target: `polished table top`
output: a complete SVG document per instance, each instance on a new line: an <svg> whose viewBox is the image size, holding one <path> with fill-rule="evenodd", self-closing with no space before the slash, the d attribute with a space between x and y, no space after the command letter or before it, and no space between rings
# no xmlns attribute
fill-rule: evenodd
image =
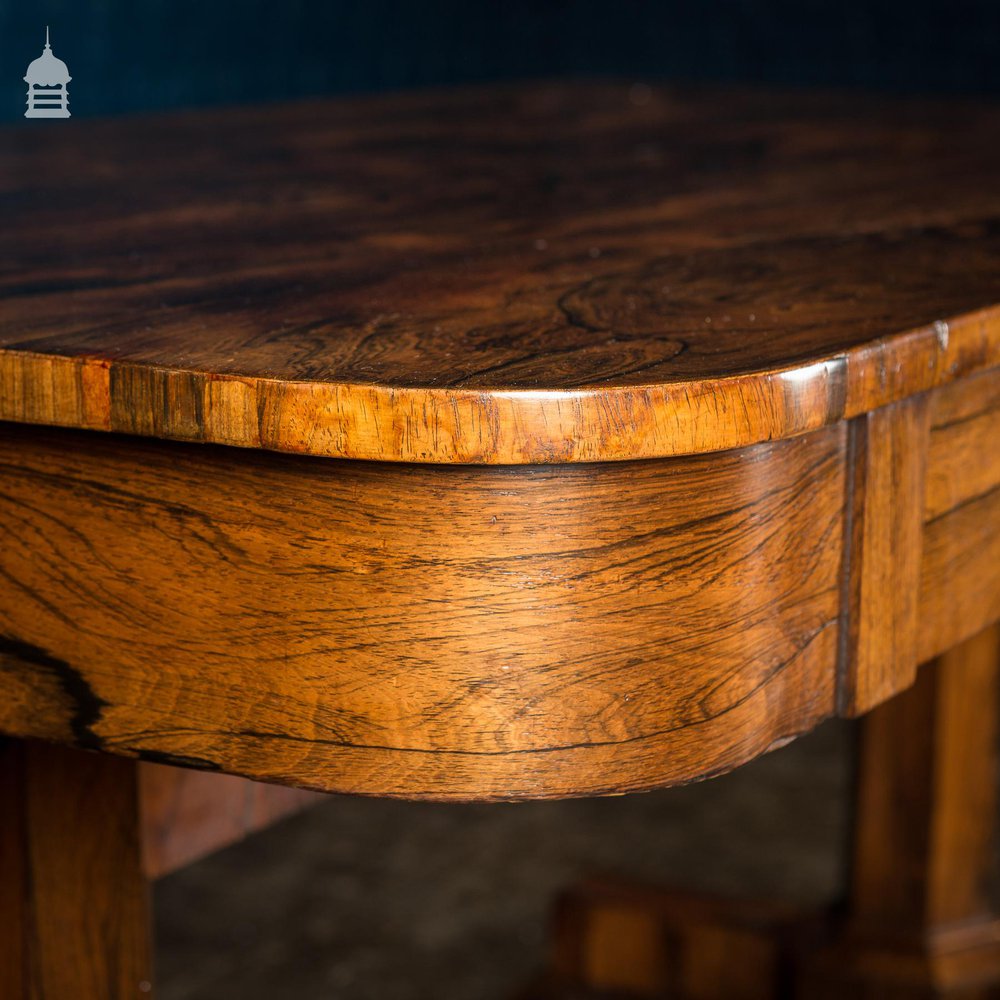
<svg viewBox="0 0 1000 1000"><path fill-rule="evenodd" d="M0 543L0 732L327 790L435 798L524 798L623 792L687 781L734 767L838 714L859 715L912 683L918 666L1000 618L1000 109L994 106L745 91L688 92L611 83L504 87L9 129L0 143Z"/></svg>
<svg viewBox="0 0 1000 1000"><path fill-rule="evenodd" d="M419 462L530 463L661 457L741 446L815 429L1000 363L1000 142L1000 108L982 105L743 90L686 91L619 84L552 84L418 94L6 130L0 150L0 193L4 207L0 283L0 418L348 458Z"/></svg>

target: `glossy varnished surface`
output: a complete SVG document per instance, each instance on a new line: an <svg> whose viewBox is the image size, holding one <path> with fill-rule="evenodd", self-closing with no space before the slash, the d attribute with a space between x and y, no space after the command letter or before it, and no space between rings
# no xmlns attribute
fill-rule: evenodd
<svg viewBox="0 0 1000 1000"><path fill-rule="evenodd" d="M1000 371L967 380L931 395L931 419L920 582L920 612L917 640L921 658L938 655L991 623L1000 621Z"/></svg>
<svg viewBox="0 0 1000 1000"><path fill-rule="evenodd" d="M440 798L523 798L619 792L681 782L730 768L811 728L835 711L846 432L842 425L741 451L648 462L487 469L331 461L8 426L0 453L0 731L327 790Z"/></svg>
<svg viewBox="0 0 1000 1000"><path fill-rule="evenodd" d="M913 684L917 665L1000 619L997 426L1000 370L995 369L795 438L716 453L639 462L487 467L343 461L4 424L0 436L0 732L322 789L435 798L520 798L620 792L686 781L736 766L835 714L860 715Z"/></svg>
<svg viewBox="0 0 1000 1000"><path fill-rule="evenodd" d="M686 781L735 766L836 714L860 715L914 683L916 667L1000 618L997 312L994 307L1000 248L996 111L782 95L686 95L590 85L501 89L13 132L0 151L0 193L8 214L0 294L0 533L0 731L326 790L448 798L518 798L620 792ZM247 445L254 451L138 439L136 435Z"/></svg>
<svg viewBox="0 0 1000 1000"><path fill-rule="evenodd" d="M665 456L723 449L805 432L1000 363L1000 112L992 108L802 95L680 92L588 84L502 88L114 122L69 122L59 129L11 129L0 144L0 418L352 458L475 463L557 462Z"/></svg>

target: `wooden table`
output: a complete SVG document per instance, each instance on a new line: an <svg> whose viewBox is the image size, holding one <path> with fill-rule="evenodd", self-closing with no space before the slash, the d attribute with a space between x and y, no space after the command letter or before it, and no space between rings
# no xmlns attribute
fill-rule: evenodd
<svg viewBox="0 0 1000 1000"><path fill-rule="evenodd" d="M803 967L799 995L963 996L1000 981L1000 934L982 882L992 854L1000 580L1000 108L989 106L743 91L689 92L610 83L505 87L7 129L0 152L0 730L8 735L0 761L0 997L136 998L150 991L147 879L299 802L199 769L321 791L457 800L621 794L705 778L740 765L837 715L864 715L851 897L846 920ZM614 909L592 900L559 951L562 982L733 997L768 995L779 950L759 952L775 924L688 907L687 927L635 904L616 939Z"/></svg>

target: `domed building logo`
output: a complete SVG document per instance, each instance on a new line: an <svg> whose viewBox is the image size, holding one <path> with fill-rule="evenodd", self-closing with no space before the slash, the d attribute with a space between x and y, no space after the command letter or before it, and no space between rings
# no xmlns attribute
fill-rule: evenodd
<svg viewBox="0 0 1000 1000"><path fill-rule="evenodd" d="M26 118L70 118L68 107L68 83L71 79L66 64L53 55L49 41L49 30L46 26L46 43L41 56L32 61L28 67L24 79L28 85Z"/></svg>

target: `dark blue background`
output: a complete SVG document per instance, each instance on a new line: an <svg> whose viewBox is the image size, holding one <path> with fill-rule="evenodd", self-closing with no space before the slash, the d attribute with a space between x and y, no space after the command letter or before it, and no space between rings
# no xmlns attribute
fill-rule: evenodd
<svg viewBox="0 0 1000 1000"><path fill-rule="evenodd" d="M45 23L52 25L53 51L68 64L72 76L71 109L76 116L220 103L230 103L516 77L595 75L691 80L763 81L800 85L833 85L908 92L1000 93L1000 0L925 2L918 0L847 0L837 3L808 0L690 0L686 2L490 0L404 2L400 0L287 0L283 3L253 0L0 0L0 120L23 115L25 65L41 52Z"/></svg>

